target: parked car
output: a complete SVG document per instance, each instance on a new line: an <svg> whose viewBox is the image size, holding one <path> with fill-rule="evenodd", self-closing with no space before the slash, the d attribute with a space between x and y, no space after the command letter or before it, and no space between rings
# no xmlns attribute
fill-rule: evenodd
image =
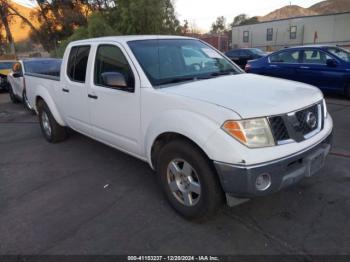
<svg viewBox="0 0 350 262"><path fill-rule="evenodd" d="M59 76L60 69L61 63L61 59L44 59L39 58L35 59L28 59L20 60L13 64L12 71L8 74L9 90L9 94L12 102L15 103L22 102L27 110L31 111L32 109L28 101L27 96L26 84L24 74L27 73L31 73L55 76Z"/></svg>
<svg viewBox="0 0 350 262"><path fill-rule="evenodd" d="M7 77L10 72L12 67L15 62L16 61L10 60L3 60L1 61L0 62L0 91L8 91L9 85L8 87L8 82Z"/></svg>
<svg viewBox="0 0 350 262"><path fill-rule="evenodd" d="M70 43L65 52L59 77L26 73L29 102L38 113L39 121L43 135L48 142L57 143L67 138L67 127L147 162L156 172L168 201L175 210L188 219L201 219L213 213L225 199L231 206L247 199L274 193L318 172L323 165L330 148L333 123L322 94L317 88L305 84L243 73L235 64L204 42L192 38L172 36L120 36L83 40ZM199 53L203 55L202 62L197 56L190 65L189 53Z"/></svg>
<svg viewBox="0 0 350 262"><path fill-rule="evenodd" d="M257 48L244 48L242 49L236 49L226 52L225 55L238 65L243 69L244 69L248 61L251 60L257 59L263 57L264 57L268 54Z"/></svg>
<svg viewBox="0 0 350 262"><path fill-rule="evenodd" d="M335 46L305 46L301 47L297 47L287 48L271 54L265 57L253 61L249 61L246 67L246 72L270 76L288 79L306 83L316 86L323 91L341 94L345 94L350 100L350 53L348 50Z"/></svg>

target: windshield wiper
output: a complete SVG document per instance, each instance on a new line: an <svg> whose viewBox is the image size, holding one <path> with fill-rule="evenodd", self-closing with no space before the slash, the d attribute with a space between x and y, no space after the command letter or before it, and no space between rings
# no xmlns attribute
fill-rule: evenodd
<svg viewBox="0 0 350 262"><path fill-rule="evenodd" d="M194 81L198 79L197 77L185 77L183 78L176 78L164 81L159 84L160 85L172 84L177 83L189 81Z"/></svg>
<svg viewBox="0 0 350 262"><path fill-rule="evenodd" d="M217 76L230 75L234 75L235 73L235 71L231 70L227 70L225 71L215 72L209 75L214 77Z"/></svg>

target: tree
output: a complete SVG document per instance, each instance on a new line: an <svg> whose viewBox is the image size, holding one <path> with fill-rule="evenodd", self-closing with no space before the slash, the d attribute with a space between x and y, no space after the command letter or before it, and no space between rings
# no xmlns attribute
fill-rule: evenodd
<svg viewBox="0 0 350 262"><path fill-rule="evenodd" d="M220 16L220 18L219 16L213 24L212 23L211 29L211 33L216 33L214 34L223 33L226 31L226 18L224 16Z"/></svg>
<svg viewBox="0 0 350 262"><path fill-rule="evenodd" d="M189 34L189 28L190 30L189 25L189 24L188 20L184 20L184 24L180 26L180 30L182 35L186 35Z"/></svg>
<svg viewBox="0 0 350 262"><path fill-rule="evenodd" d="M259 23L258 17L254 17L250 18L245 14L241 14L237 16L236 16L233 21L230 25L231 27L243 25L247 25L252 24Z"/></svg>
<svg viewBox="0 0 350 262"><path fill-rule="evenodd" d="M171 0L118 0L116 6L110 15L110 20L114 27L122 34L169 34L180 33L180 24L176 17L173 5Z"/></svg>
<svg viewBox="0 0 350 262"><path fill-rule="evenodd" d="M10 46L10 50L11 54L15 54L16 50L15 49L15 45L14 41L10 27L10 19L9 4L8 0L0 0L0 13L2 26L4 27L6 33L6 37L8 42Z"/></svg>
<svg viewBox="0 0 350 262"><path fill-rule="evenodd" d="M90 10L93 10L91 15L88 19L87 24L79 27L73 34L68 37L61 43L56 56L62 56L65 48L69 42L80 39L112 35L139 34L180 34L183 32L183 28L180 24L176 16L172 0L126 0L104 1L105 0L96 1L88 0Z"/></svg>
<svg viewBox="0 0 350 262"><path fill-rule="evenodd" d="M108 36L119 35L120 33L111 27L108 23L105 16L100 12L94 12L88 19L87 26L82 26L75 30L74 34L73 34L62 42L59 47L57 51L55 50L50 53L54 57L62 57L64 53L66 47L70 42L88 38L94 38L104 36Z"/></svg>
<svg viewBox="0 0 350 262"><path fill-rule="evenodd" d="M32 12L32 17L36 16L41 26L37 29L31 31L31 38L35 41L41 43L45 50L50 51L56 49L57 43L67 38L73 34L76 28L86 25L90 11L90 6L86 0L74 0L70 1L64 0L38 0L38 9Z"/></svg>

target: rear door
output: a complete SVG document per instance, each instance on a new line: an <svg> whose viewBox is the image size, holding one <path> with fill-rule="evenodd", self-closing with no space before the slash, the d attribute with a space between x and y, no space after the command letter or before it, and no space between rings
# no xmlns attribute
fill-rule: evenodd
<svg viewBox="0 0 350 262"><path fill-rule="evenodd" d="M61 75L61 80L62 86L60 91L62 94L62 110L64 111L65 119L71 128L75 129L80 132L89 135L91 134L90 125L90 119L88 107L87 76L86 77L91 63L88 61L92 58L89 56L91 47L89 45L73 46L69 53L68 57L65 57L66 64L65 71Z"/></svg>
<svg viewBox="0 0 350 262"><path fill-rule="evenodd" d="M331 67L327 65L327 59L335 59L320 49L306 49L302 51L302 63L297 70L300 81L316 86L322 89L333 89L342 88L343 74L343 69L338 66Z"/></svg>
<svg viewBox="0 0 350 262"><path fill-rule="evenodd" d="M140 81L137 72L124 48L119 44L115 42L103 42L94 47L94 61L90 79L89 92L89 109L91 117L91 124L93 135L99 140L125 151L138 155L140 151ZM122 74L126 81L127 87L110 86L102 76L107 74L118 73Z"/></svg>
<svg viewBox="0 0 350 262"><path fill-rule="evenodd" d="M264 74L270 76L287 79L292 80L298 80L297 72L296 71L299 65L300 61L300 51L298 50L285 50L277 53L273 54L268 57L268 63L265 68L264 70Z"/></svg>

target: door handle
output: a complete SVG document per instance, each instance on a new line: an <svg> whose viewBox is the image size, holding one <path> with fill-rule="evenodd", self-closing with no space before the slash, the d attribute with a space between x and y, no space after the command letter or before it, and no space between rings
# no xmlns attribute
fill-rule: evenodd
<svg viewBox="0 0 350 262"><path fill-rule="evenodd" d="M69 90L64 88L61 90L66 93L69 93Z"/></svg>
<svg viewBox="0 0 350 262"><path fill-rule="evenodd" d="M300 66L300 69L310 69L310 67L304 66Z"/></svg>
<svg viewBox="0 0 350 262"><path fill-rule="evenodd" d="M88 94L88 97L92 99L98 99L98 96L90 94Z"/></svg>
<svg viewBox="0 0 350 262"><path fill-rule="evenodd" d="M269 65L269 67L277 68L279 66L275 65Z"/></svg>

